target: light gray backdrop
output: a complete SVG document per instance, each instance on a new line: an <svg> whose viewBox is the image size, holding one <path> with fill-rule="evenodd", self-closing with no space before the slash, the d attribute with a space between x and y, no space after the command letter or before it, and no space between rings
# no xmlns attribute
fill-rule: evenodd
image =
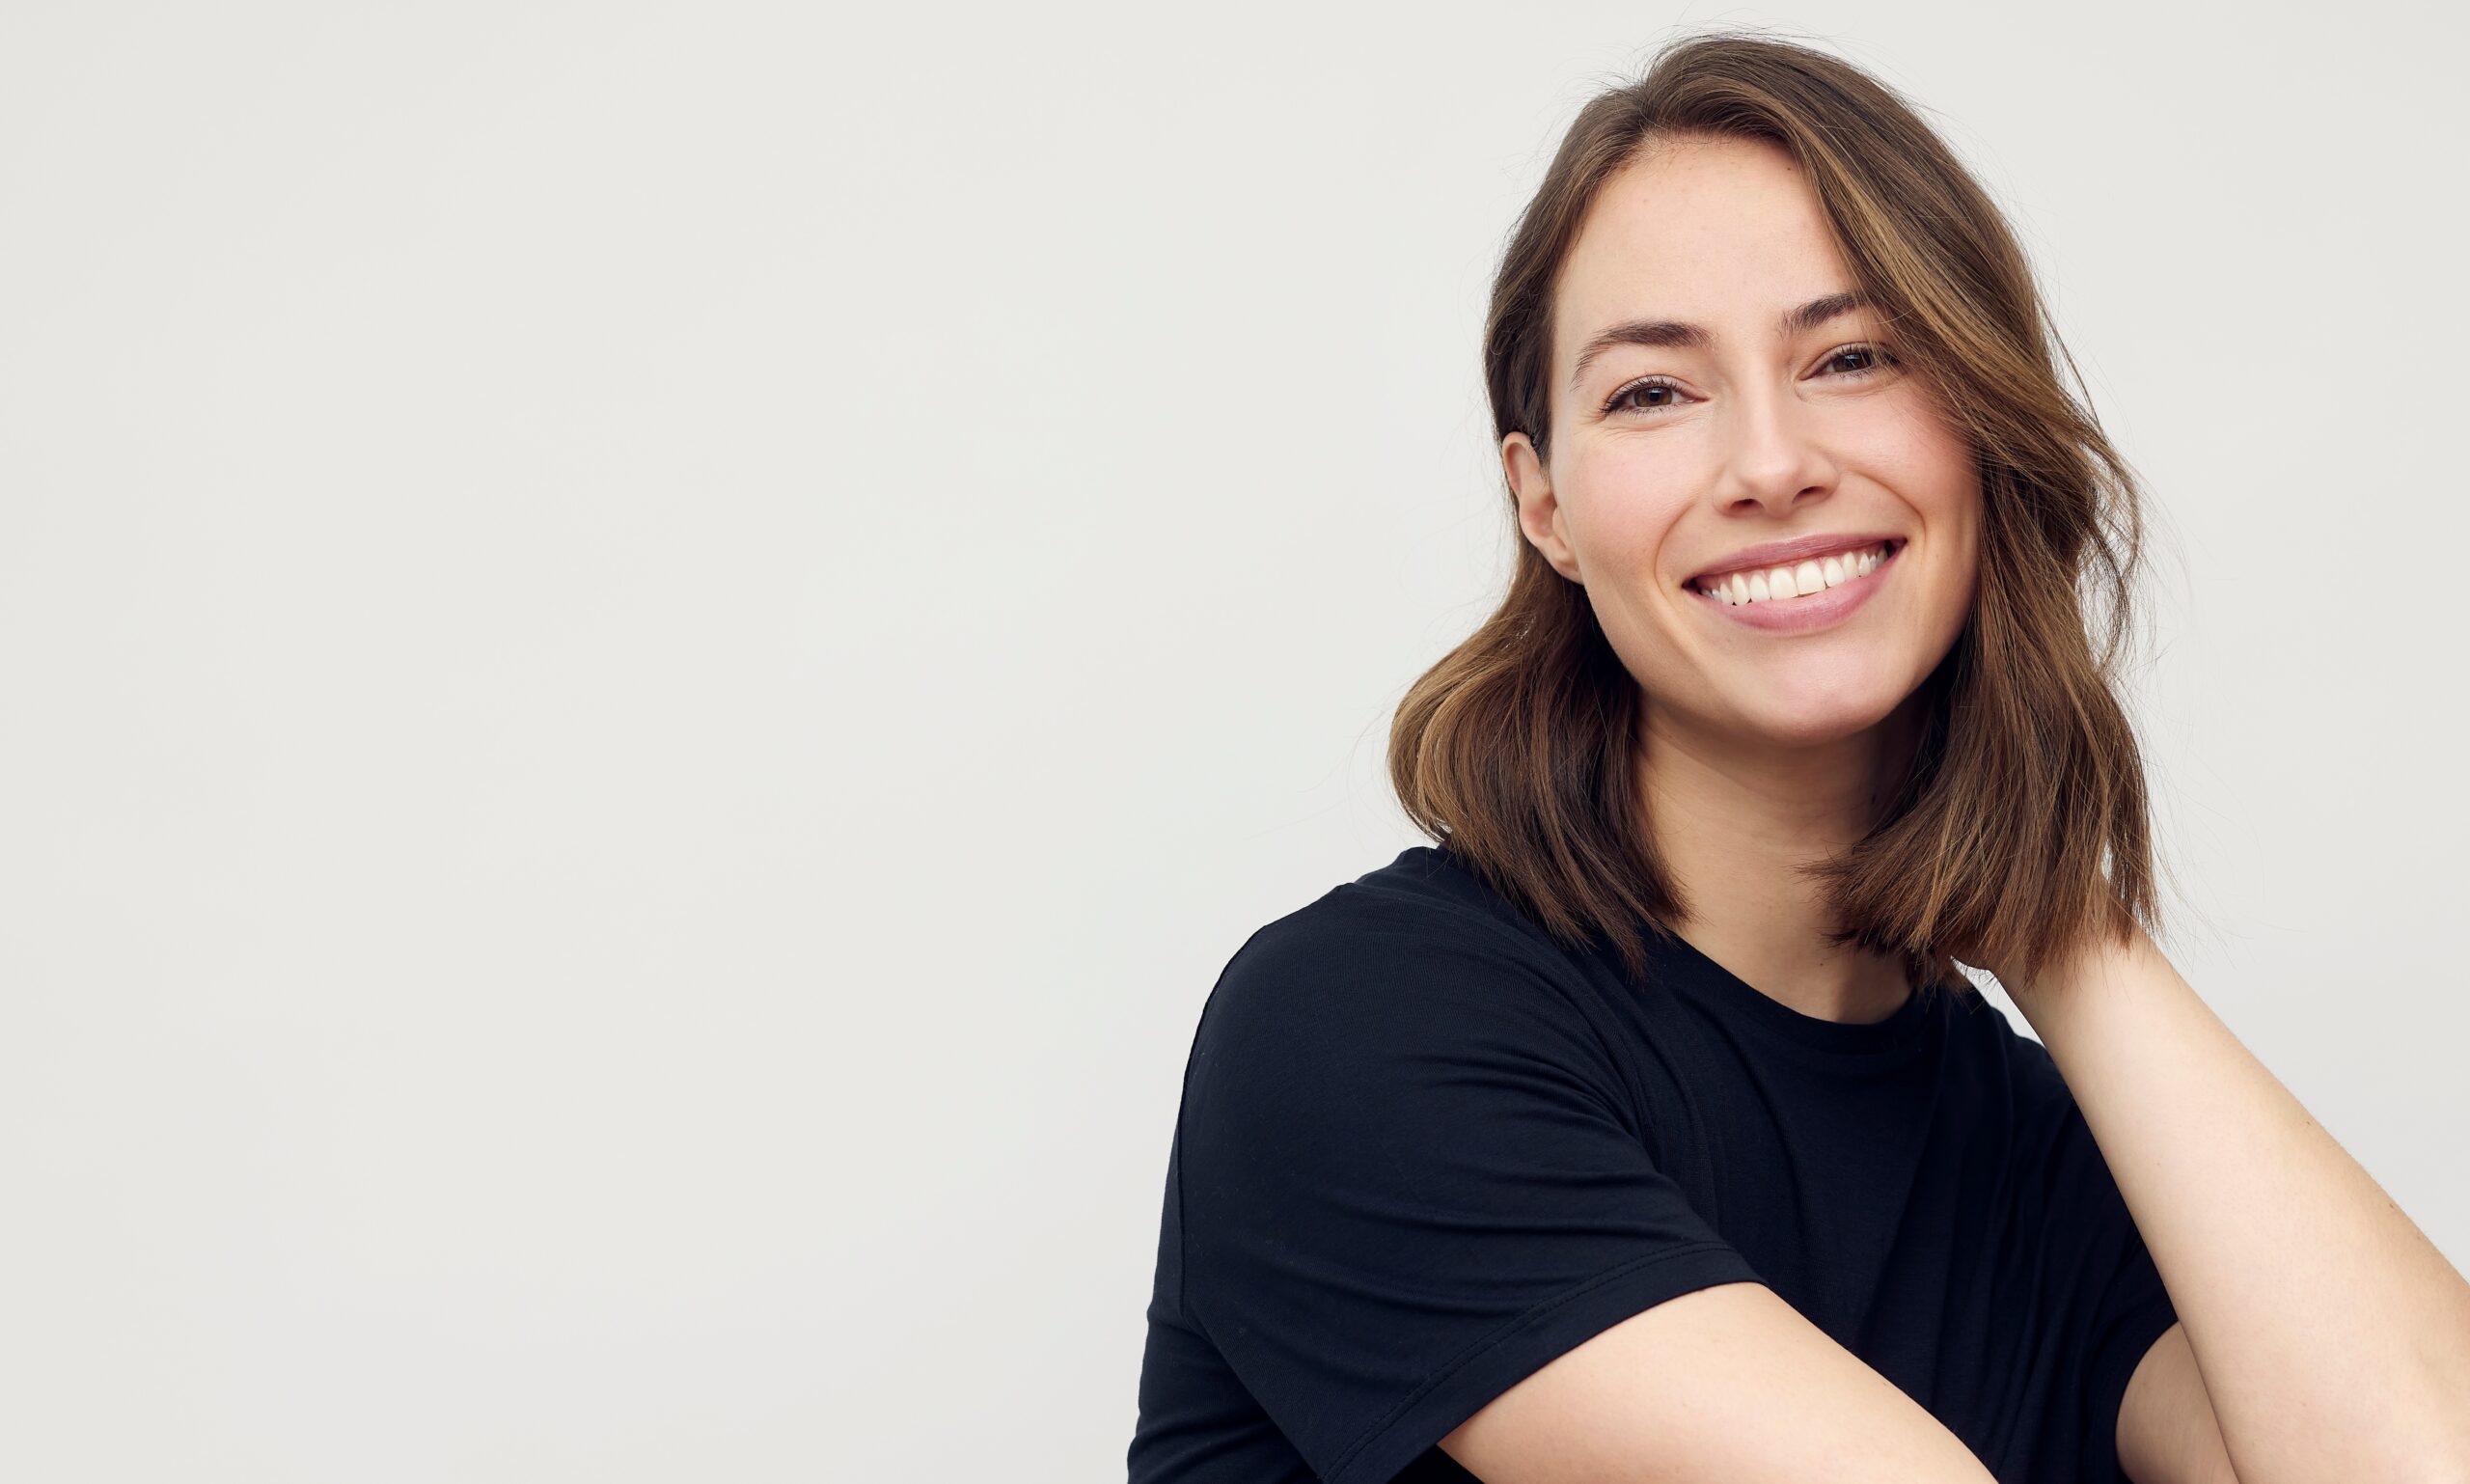
<svg viewBox="0 0 2470 1484"><path fill-rule="evenodd" d="M2180 926L2164 943L2206 998L2457 1262L2470 1258L2461 948L2465 328L2458 12L2428 7L1810 5L1788 11L1617 5L935 6L867 14L790 3L18 5L0 23L0 1474L38 1480L1105 1479L1123 1467L1177 1084L1198 1007L1249 931L1415 842L1383 784L1387 710L1491 606L1509 545L1475 361L1493 255L1578 102L1667 37L1715 22L1780 25L1866 64L1926 104L2016 216L2107 423L2157 500L2149 666L2137 685Z"/></svg>

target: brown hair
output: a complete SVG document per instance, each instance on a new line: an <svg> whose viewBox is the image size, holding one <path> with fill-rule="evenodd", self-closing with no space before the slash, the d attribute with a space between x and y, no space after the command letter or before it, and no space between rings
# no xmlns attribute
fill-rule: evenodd
<svg viewBox="0 0 2470 1484"><path fill-rule="evenodd" d="M1894 334L1897 353L1968 436L1981 473L1980 570L1972 613L1951 651L1928 679L1918 747L1873 829L1838 857L1801 867L1833 905L1836 944L1901 955L1915 984L1970 990L1954 959L2030 974L2089 932L2118 937L2155 913L2143 765L2129 723L2110 685L2144 535L2136 480L2085 403L2060 384L2057 358L2083 383L2047 318L2024 254L1989 196L1902 96L1849 62L1790 42L1734 30L1666 43L1644 71L1583 105L1512 233L1495 280L1482 351L1496 440L1523 429L1543 456L1549 446L1552 305L1556 277L1603 183L1650 146L1679 135L1752 137L1788 151L1814 188L1848 267ZM1505 599L1482 626L1419 678L1397 707L1388 748L1389 776L1409 818L1566 945L1606 939L1639 976L1648 963L1640 926L1667 935L1684 914L1672 881L1639 824L1640 692L1600 630L1584 592L1522 537ZM2106 598L2106 639L2097 659L2078 581Z"/></svg>

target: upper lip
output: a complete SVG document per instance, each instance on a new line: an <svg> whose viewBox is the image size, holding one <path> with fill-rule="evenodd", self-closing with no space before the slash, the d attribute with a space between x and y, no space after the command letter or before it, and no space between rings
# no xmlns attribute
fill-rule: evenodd
<svg viewBox="0 0 2470 1484"><path fill-rule="evenodd" d="M1903 538L1891 533L1820 533L1743 547L1685 579L1688 584L1713 575L1749 569L1768 569L1838 552L1860 549L1882 543L1899 541Z"/></svg>

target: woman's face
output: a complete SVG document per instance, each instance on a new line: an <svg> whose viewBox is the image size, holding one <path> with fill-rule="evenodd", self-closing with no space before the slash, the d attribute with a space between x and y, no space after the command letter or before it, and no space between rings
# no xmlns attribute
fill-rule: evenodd
<svg viewBox="0 0 2470 1484"><path fill-rule="evenodd" d="M1520 432L1501 446L1525 536L1563 575L1582 584L1608 642L1646 693L1652 725L1708 734L1731 744L1792 750L1842 739L1879 725L1922 683L1957 640L1970 611L1977 564L1978 479L1967 440L1943 420L1924 382L1880 356L1882 321L1861 305L1788 325L1793 311L1854 289L1815 196L1789 154L1755 140L1676 141L1615 175L1595 203L1556 286L1549 467ZM1845 587L1803 593L1808 578L1829 579L1824 559L1757 557L1744 549L1810 536L1860 551L1889 542L1888 560L1872 571L1837 554ZM1734 568L1752 602L1736 606L1696 590L1693 579ZM1798 574L1787 597L1775 567Z"/></svg>

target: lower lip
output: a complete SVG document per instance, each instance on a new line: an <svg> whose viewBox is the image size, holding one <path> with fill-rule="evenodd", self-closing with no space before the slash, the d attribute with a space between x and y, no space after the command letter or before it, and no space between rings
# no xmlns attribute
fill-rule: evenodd
<svg viewBox="0 0 2470 1484"><path fill-rule="evenodd" d="M1856 611L1876 592L1902 555L1907 543L1898 543L1874 570L1807 597L1734 604L1693 589L1684 589L1690 597L1743 626L1775 633L1801 633L1833 626Z"/></svg>

